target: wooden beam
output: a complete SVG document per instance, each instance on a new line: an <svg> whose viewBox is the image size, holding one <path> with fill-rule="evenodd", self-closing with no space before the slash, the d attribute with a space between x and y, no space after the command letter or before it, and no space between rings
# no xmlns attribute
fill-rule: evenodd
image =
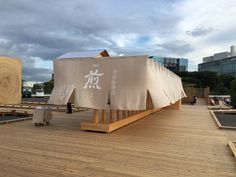
<svg viewBox="0 0 236 177"><path fill-rule="evenodd" d="M230 148L234 156L235 158L236 156L236 142L234 142L228 141L228 145Z"/></svg>
<svg viewBox="0 0 236 177"><path fill-rule="evenodd" d="M128 110L127 113L127 117L131 116L131 111Z"/></svg>
<svg viewBox="0 0 236 177"><path fill-rule="evenodd" d="M152 113L161 110L159 109L151 109L153 110L148 110L135 115L130 116L124 119L122 119L118 121L107 123L109 124L96 123L82 122L81 125L81 129L84 130L94 131L103 132L109 133L122 127L132 123L145 117Z"/></svg>
<svg viewBox="0 0 236 177"><path fill-rule="evenodd" d="M116 113L117 116L116 117L117 121L120 120L120 111L118 109Z"/></svg>
<svg viewBox="0 0 236 177"><path fill-rule="evenodd" d="M149 115L155 111L153 110L147 110L147 111L128 117L125 119L115 122L111 124L109 124L109 128L108 133L118 129L129 124L141 119Z"/></svg>
<svg viewBox="0 0 236 177"><path fill-rule="evenodd" d="M110 109L110 123L113 122L113 111L114 110Z"/></svg>
<svg viewBox="0 0 236 177"><path fill-rule="evenodd" d="M82 122L80 125L81 130L97 131L100 132L109 132L109 124L98 124L87 122Z"/></svg>
<svg viewBox="0 0 236 177"><path fill-rule="evenodd" d="M168 109L173 109L180 110L181 108L181 100L178 101L173 104L170 104L172 105L165 107Z"/></svg>
<svg viewBox="0 0 236 177"><path fill-rule="evenodd" d="M96 124L100 123L99 122L99 113L97 109L94 109L93 116L93 122Z"/></svg>
<svg viewBox="0 0 236 177"><path fill-rule="evenodd" d="M210 112L216 123L219 128L222 128L222 125L221 124L216 117L213 111L211 110Z"/></svg>
<svg viewBox="0 0 236 177"><path fill-rule="evenodd" d="M122 119L126 118L126 111L124 109L122 112Z"/></svg>
<svg viewBox="0 0 236 177"><path fill-rule="evenodd" d="M106 110L104 108L102 111L102 123L106 123Z"/></svg>

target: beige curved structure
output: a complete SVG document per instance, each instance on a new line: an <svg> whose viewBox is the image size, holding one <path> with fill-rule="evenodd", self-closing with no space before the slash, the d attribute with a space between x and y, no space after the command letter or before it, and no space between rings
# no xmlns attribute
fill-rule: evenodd
<svg viewBox="0 0 236 177"><path fill-rule="evenodd" d="M181 99L186 96L181 83L181 78L162 66L145 56L128 56L126 57L87 58L62 58L54 60L54 88L50 97L49 102L51 104L64 105L71 101L75 106L95 109L94 110L93 122L81 122L81 129L105 132L110 132L142 118L165 107L170 107L173 109L179 109L181 104Z"/></svg>
<svg viewBox="0 0 236 177"><path fill-rule="evenodd" d="M20 60L18 59L0 56L0 104L17 104L21 103L21 88L22 70L22 64Z"/></svg>

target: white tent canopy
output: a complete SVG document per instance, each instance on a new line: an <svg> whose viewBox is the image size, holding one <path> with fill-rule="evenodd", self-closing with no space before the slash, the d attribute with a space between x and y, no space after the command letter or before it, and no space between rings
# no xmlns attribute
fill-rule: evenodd
<svg viewBox="0 0 236 177"><path fill-rule="evenodd" d="M159 108L167 106L176 102L185 96L181 81L181 78L162 66L148 58L147 56L130 56L128 57L111 57L95 59L96 58L87 58L83 60L69 59L60 59L54 60L54 88L49 101L50 104L66 104L70 100L77 106L98 109L107 109L107 108L123 110L145 110L146 108L147 93L149 92L155 108Z"/></svg>

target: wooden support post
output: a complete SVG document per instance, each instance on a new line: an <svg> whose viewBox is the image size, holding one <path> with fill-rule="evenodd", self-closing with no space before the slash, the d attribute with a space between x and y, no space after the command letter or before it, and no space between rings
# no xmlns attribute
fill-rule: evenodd
<svg viewBox="0 0 236 177"><path fill-rule="evenodd" d="M114 122L113 121L113 111L114 110L110 109L110 123Z"/></svg>
<svg viewBox="0 0 236 177"><path fill-rule="evenodd" d="M133 111L131 109L130 114L131 117L133 115Z"/></svg>
<svg viewBox="0 0 236 177"><path fill-rule="evenodd" d="M126 111L124 109L122 112L122 119L126 118Z"/></svg>
<svg viewBox="0 0 236 177"><path fill-rule="evenodd" d="M120 120L120 111L118 109L116 113L117 114L116 119L117 117L117 121Z"/></svg>
<svg viewBox="0 0 236 177"><path fill-rule="evenodd" d="M104 108L102 111L102 123L106 123L106 110Z"/></svg>
<svg viewBox="0 0 236 177"><path fill-rule="evenodd" d="M131 116L130 115L130 111L128 109L127 113L127 117Z"/></svg>
<svg viewBox="0 0 236 177"><path fill-rule="evenodd" d="M168 109L173 109L180 110L181 108L181 100L178 101L171 105L165 108Z"/></svg>
<svg viewBox="0 0 236 177"><path fill-rule="evenodd" d="M99 122L99 111L96 109L94 109L93 118L93 122L96 124L100 123Z"/></svg>

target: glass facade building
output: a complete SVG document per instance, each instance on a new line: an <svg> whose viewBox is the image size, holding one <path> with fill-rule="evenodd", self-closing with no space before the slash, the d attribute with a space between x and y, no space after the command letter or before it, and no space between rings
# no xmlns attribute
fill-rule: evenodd
<svg viewBox="0 0 236 177"><path fill-rule="evenodd" d="M219 75L224 74L228 74L233 76L236 77L236 56L232 57L231 57L219 60L211 61L199 64L198 66L198 70L201 71L211 71L215 72Z"/></svg>
<svg viewBox="0 0 236 177"><path fill-rule="evenodd" d="M159 63L163 66L167 68L173 72L177 72L188 71L188 59L182 58L174 58L166 57L154 56L150 56L149 58L154 60L154 61Z"/></svg>

